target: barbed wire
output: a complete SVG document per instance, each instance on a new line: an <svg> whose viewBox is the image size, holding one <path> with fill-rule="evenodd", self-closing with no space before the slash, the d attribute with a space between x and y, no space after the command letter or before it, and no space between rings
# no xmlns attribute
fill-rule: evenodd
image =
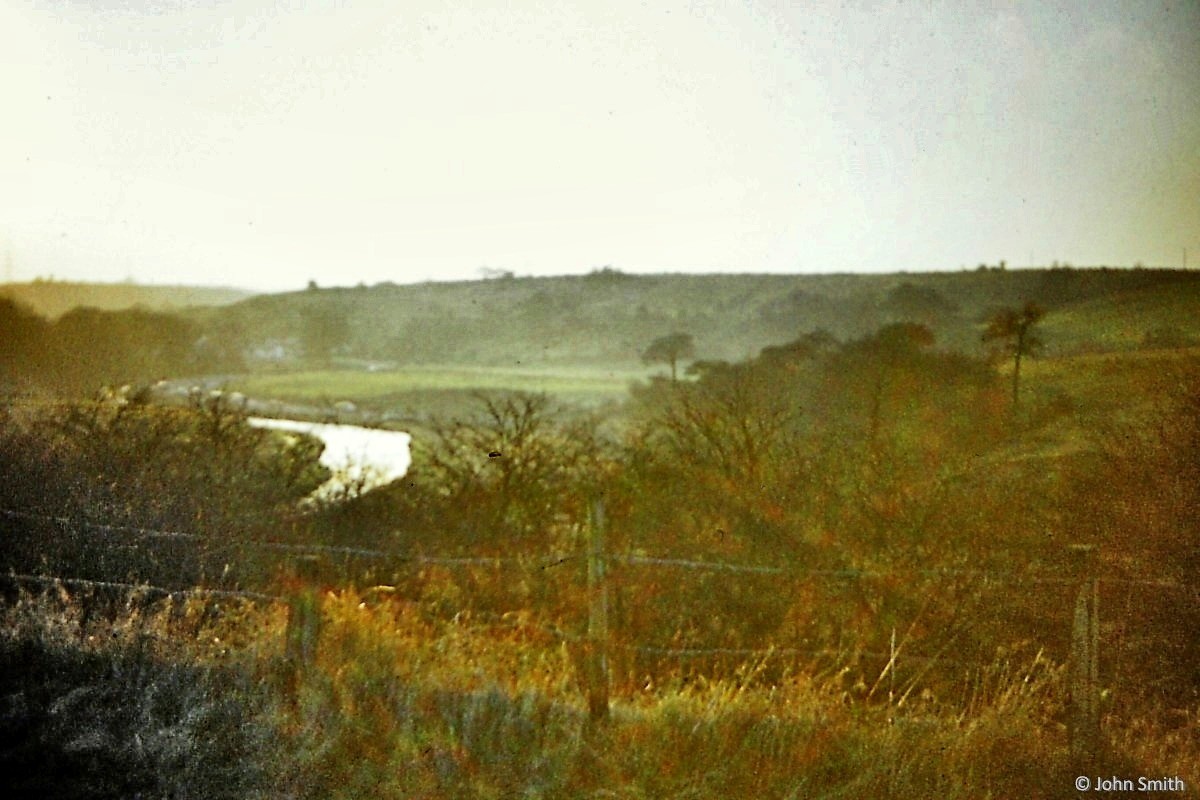
<svg viewBox="0 0 1200 800"><path fill-rule="evenodd" d="M9 509L0 509L0 515L10 518L51 522L59 525L84 527L90 530L101 531L111 533L130 533L149 538L168 538L198 540L205 538L197 534L178 531L169 531L142 527L93 522L69 517L18 511Z"/></svg>
<svg viewBox="0 0 1200 800"><path fill-rule="evenodd" d="M583 554L553 553L539 559L526 556L456 556L429 555L347 546L247 540L222 543L210 552L244 547L301 554L326 554L434 565L471 565L499 567L510 564L523 564L545 569L585 558ZM108 533L125 533L147 538L162 538L207 541L207 537L192 533L94 522L70 517L0 509L0 516L16 519L48 522L67 527L71 526Z"/></svg>
<svg viewBox="0 0 1200 800"><path fill-rule="evenodd" d="M587 640L587 636L570 633L553 624L523 618L518 614L492 612L477 610L471 610L454 615L454 619L448 620L452 624L473 623L477 621L484 625L497 627L513 630L536 630L562 642L580 643Z"/></svg>
<svg viewBox="0 0 1200 800"><path fill-rule="evenodd" d="M738 573L785 574L785 569L777 567L740 564L686 559L653 557L630 554L607 554L606 559L634 565L662 566L689 569Z"/></svg>
<svg viewBox="0 0 1200 800"><path fill-rule="evenodd" d="M897 663L973 667L990 666L995 662L972 660L838 648L767 647L763 648L666 646L629 643L608 639L602 645L608 649L669 658L686 659L726 656L761 659L791 657L830 658L847 661L865 658ZM291 604L293 598L246 590L194 587L187 589L170 589L145 583L140 584L49 575L11 573L0 573L0 580L44 585L96 589L114 589L173 598L187 597L244 599L270 603ZM572 634L551 623L477 610L467 610L446 621L450 624L477 624L517 631L533 630L565 643L600 645L587 634Z"/></svg>
<svg viewBox="0 0 1200 800"><path fill-rule="evenodd" d="M982 584L1077 584L1086 578L1076 575L948 567L887 571L853 568L809 568L798 566L777 566L643 555L638 553L607 553L603 555L605 561L633 566L661 567L736 574L757 574L784 577L827 577L841 579L883 579L899 577L943 577L968 576L978 578ZM301 554L326 554L409 563L451 566L489 566L496 568L514 564L546 569L587 558L583 553L550 553L540 558L528 556L476 556L430 555L347 546L246 540L220 544L216 551L243 547ZM46 522L115 534L132 534L140 537L206 541L206 537L193 533L126 525L116 525L12 509L0 509L0 517ZM1194 588L1171 580L1128 578L1109 575L1095 575L1095 579L1103 583L1184 590Z"/></svg>
<svg viewBox="0 0 1200 800"><path fill-rule="evenodd" d="M985 569L944 567L925 569L883 571L857 568L811 568L792 566L785 567L648 556L636 554L606 554L605 559L635 566L660 566L703 571L775 575L789 577L811 576L850 579L882 579L898 577L943 577L966 576L978 578L984 583L994 583L998 585L1017 583L1048 584L1077 584L1083 579L1072 575L1026 573ZM1140 580L1100 576L1099 580L1108 583L1150 585L1172 588L1187 588L1182 585L1171 581Z"/></svg>
<svg viewBox="0 0 1200 800"><path fill-rule="evenodd" d="M172 597L223 597L249 599L275 603L288 603L287 598L246 590L212 589L197 587L186 589L169 589L148 584L139 584L58 576L20 574L16 573L0 573L0 578L18 582L36 583L53 586L57 585L99 589L118 589Z"/></svg>

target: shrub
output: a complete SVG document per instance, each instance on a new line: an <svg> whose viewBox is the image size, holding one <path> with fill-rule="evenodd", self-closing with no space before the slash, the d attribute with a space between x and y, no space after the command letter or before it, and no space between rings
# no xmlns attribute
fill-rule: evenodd
<svg viewBox="0 0 1200 800"><path fill-rule="evenodd" d="M10 415L0 419L0 508L18 515L0 518L5 534L0 552L0 566L20 572L45 571L55 575L119 581L152 581L170 586L189 585L220 576L226 565L245 568L247 559L239 558L241 540L272 529L285 511L321 483L326 473L316 462L320 444L300 436L291 439L247 425L243 414L217 397L183 408L154 406L138 402L136 395L69 404L20 422Z"/></svg>

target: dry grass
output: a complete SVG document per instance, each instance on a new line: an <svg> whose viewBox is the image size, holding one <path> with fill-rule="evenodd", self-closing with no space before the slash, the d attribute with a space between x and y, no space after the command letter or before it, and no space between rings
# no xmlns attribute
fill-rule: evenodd
<svg viewBox="0 0 1200 800"><path fill-rule="evenodd" d="M667 688L616 698L608 726L589 727L569 647L523 618L437 620L416 603L380 602L341 590L322 595L320 645L297 677L281 657L287 619L283 608L130 602L88 619L89 602L63 595L24 596L4 610L0 638L6 659L32 658L46 670L5 686L3 759L27 767L45 755L75 771L57 774L82 796L262 797L595 798L1074 797L1061 713L1063 671L1038 655L1023 662L997 663L964 682L964 701L952 707L915 702L903 708L853 699L831 678L801 669L767 682L753 664L727 680L678 679ZM1200 756L1194 716L1167 730L1150 717L1132 721L1108 720L1108 735L1122 758L1104 765L1117 774L1179 775L1193 787ZM11 744L21 723L37 733L22 749ZM55 775L25 786L53 795Z"/></svg>

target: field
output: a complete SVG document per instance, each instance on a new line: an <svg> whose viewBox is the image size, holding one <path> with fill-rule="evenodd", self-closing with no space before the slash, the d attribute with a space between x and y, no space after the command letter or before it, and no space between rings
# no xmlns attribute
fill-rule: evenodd
<svg viewBox="0 0 1200 800"><path fill-rule="evenodd" d="M421 412L446 411L447 402L462 404L465 394L494 391L544 393L562 402L587 408L624 399L632 382L646 379L655 370L630 368L493 368L447 364L407 366L377 371L353 370L321 370L239 376L228 380L227 387L252 397L304 404L325 403L349 400L372 409L384 410L392 406L410 407Z"/></svg>
<svg viewBox="0 0 1200 800"><path fill-rule="evenodd" d="M1200 303L1200 294L1193 285L1184 284L1179 286L1159 286L1118 292L1090 299L1059 309L1045 321L1046 337L1055 343L1056 349L1065 352L1089 350L1099 352L1134 349L1145 345L1147 334L1157 330L1173 331L1182 341L1163 343L1168 349L1183 344L1200 342L1200 320L1194 310Z"/></svg>

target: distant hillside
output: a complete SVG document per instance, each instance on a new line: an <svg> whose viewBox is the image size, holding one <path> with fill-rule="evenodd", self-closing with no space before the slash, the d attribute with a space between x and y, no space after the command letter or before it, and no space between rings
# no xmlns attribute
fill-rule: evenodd
<svg viewBox="0 0 1200 800"><path fill-rule="evenodd" d="M251 296L253 292L221 287L167 286L156 285L150 286L125 283L82 283L38 280L33 282L0 284L0 296L9 297L33 309L41 316L54 319L77 307L89 307L107 310L119 310L138 306L149 310L168 311L194 306L219 306L234 303Z"/></svg>
<svg viewBox="0 0 1200 800"><path fill-rule="evenodd" d="M801 275L629 275L607 269L584 276L509 278L464 282L321 289L253 297L233 305L190 312L214 336L237 342L253 360L273 362L283 369L302 362L314 347L313 329L328 331L325 355L340 363L361 360L397 364L453 364L497 366L632 365L651 340L678 330L695 336L697 358L739 359L821 327L843 340L864 335L891 321L918 321L934 329L939 345L977 352L982 321L994 309L1033 300L1051 311L1043 328L1049 351L1058 353L1138 347L1154 329L1200 339L1200 274L1174 270L1057 268L1036 270L980 270L952 273Z"/></svg>

